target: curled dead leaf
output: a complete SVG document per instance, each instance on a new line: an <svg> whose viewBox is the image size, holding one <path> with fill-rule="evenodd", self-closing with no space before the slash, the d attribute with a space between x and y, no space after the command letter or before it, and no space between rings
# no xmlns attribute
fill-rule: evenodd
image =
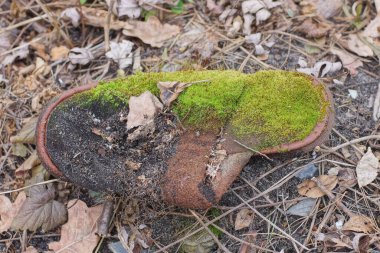
<svg viewBox="0 0 380 253"><path fill-rule="evenodd" d="M343 230L348 231L352 231L364 233L373 233L375 230L375 226L373 222L369 217L361 215L357 215L352 217L351 217L348 222L345 223L342 229Z"/></svg>
<svg viewBox="0 0 380 253"><path fill-rule="evenodd" d="M352 241L353 248L355 251L356 252L361 253L365 253L369 252L370 242L371 242L371 238L370 236L366 234L358 233L357 235L356 233Z"/></svg>
<svg viewBox="0 0 380 253"><path fill-rule="evenodd" d="M331 28L330 26L322 21L318 22L311 18L308 18L304 20L302 24L296 27L295 28L296 31L301 33L307 37L308 38L320 38L327 35L327 34Z"/></svg>
<svg viewBox="0 0 380 253"><path fill-rule="evenodd" d="M35 132L36 126L38 119L38 117L33 117L35 118L30 118L25 124L17 135L10 137L10 141L13 143L21 143L34 144L35 142Z"/></svg>
<svg viewBox="0 0 380 253"><path fill-rule="evenodd" d="M378 174L379 166L379 161L377 157L373 154L371 148L368 148L368 150L357 164L356 170L358 181L358 183L359 187L363 187L373 182L376 178Z"/></svg>
<svg viewBox="0 0 380 253"><path fill-rule="evenodd" d="M136 37L140 39L145 43L150 45L154 47L162 47L164 43L169 39L177 35L180 31L179 26L167 24L162 24L158 18L154 16L152 16L145 22L132 20L127 23L131 26L123 28L123 34L127 36Z"/></svg>
<svg viewBox="0 0 380 253"><path fill-rule="evenodd" d="M236 217L235 224L235 230L239 230L248 227L252 223L254 216L254 214L252 210L247 208L243 208L245 209L240 210L237 215Z"/></svg>
<svg viewBox="0 0 380 253"><path fill-rule="evenodd" d="M166 106L170 106L170 105L179 95L185 88L191 86L191 84L190 83L170 82L158 82L157 87L159 88L160 92L160 98L164 105Z"/></svg>
<svg viewBox="0 0 380 253"><path fill-rule="evenodd" d="M349 53L342 50L336 48L332 48L331 51L331 53L337 55L341 61L344 67L349 70L350 74L353 76L355 76L358 72L357 68L361 67L363 66L363 62L357 57L355 57L350 54Z"/></svg>
<svg viewBox="0 0 380 253"><path fill-rule="evenodd" d="M300 195L305 196L312 198L316 198L324 196L325 194L317 185L314 181L310 180L306 180L297 186L298 192ZM338 182L338 180L337 176L326 175L322 175L318 177L318 180L324 185L327 190L333 190L336 186Z"/></svg>

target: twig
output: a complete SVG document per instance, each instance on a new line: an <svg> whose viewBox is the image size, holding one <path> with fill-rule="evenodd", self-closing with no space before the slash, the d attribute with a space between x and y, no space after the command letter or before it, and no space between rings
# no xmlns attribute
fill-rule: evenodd
<svg viewBox="0 0 380 253"><path fill-rule="evenodd" d="M290 240L295 243L299 246L306 250L311 250L296 240L290 235L288 234L271 221L269 220L263 215L259 212L253 207L245 200L238 194L234 191L232 192L248 207L258 216L264 220L269 224L279 231L286 237Z"/></svg>
<svg viewBox="0 0 380 253"><path fill-rule="evenodd" d="M266 155L247 146L236 140L233 141L237 143L238 143L238 144L247 149L253 152L254 153L256 153L262 156L271 161L272 161L274 160L270 158Z"/></svg>
<svg viewBox="0 0 380 253"><path fill-rule="evenodd" d="M42 19L44 19L48 17L48 15L46 14L39 16L26 20L23 21L18 23L4 28L0 30L0 34L5 33L3 32L9 31L22 26L33 23Z"/></svg>
<svg viewBox="0 0 380 253"><path fill-rule="evenodd" d="M319 179L314 177L314 178L310 179L315 182L320 190L326 194L332 202L333 202L343 211L350 217L353 217L355 214L350 210L337 198L335 196L332 192L327 189Z"/></svg>
<svg viewBox="0 0 380 253"><path fill-rule="evenodd" d="M380 140L380 135L371 135L367 136L355 139L342 144L332 148L329 149L332 151L336 151L344 147L352 145L360 142L369 140L373 139L377 139Z"/></svg>
<svg viewBox="0 0 380 253"><path fill-rule="evenodd" d="M23 187L17 189L1 192L0 191L0 195L8 194L9 193L16 192L26 189L33 187L33 186L42 185L55 182L60 181L59 179L51 179L53 180L49 180L42 182L41 182L34 184Z"/></svg>
<svg viewBox="0 0 380 253"><path fill-rule="evenodd" d="M114 204L112 200L113 199L107 199L104 203L102 213L98 220L98 227L97 232L99 236L103 237L107 235L108 234L108 230L112 214L113 214L113 208Z"/></svg>
<svg viewBox="0 0 380 253"><path fill-rule="evenodd" d="M114 0L111 0L108 10L108 12L106 17L106 21L104 27L104 33L105 49L106 53L109 49L109 45L110 43L109 36L110 26L112 14L112 10L114 5Z"/></svg>
<svg viewBox="0 0 380 253"><path fill-rule="evenodd" d="M221 244L217 237L214 234L202 220L198 216L193 210L189 209L189 210L192 214L198 221L203 227L210 235L216 243L220 249L221 249L226 252L231 253L223 244Z"/></svg>

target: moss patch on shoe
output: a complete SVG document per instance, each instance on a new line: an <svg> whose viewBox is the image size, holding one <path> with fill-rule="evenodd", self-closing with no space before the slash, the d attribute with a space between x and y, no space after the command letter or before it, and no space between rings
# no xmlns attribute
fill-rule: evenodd
<svg viewBox="0 0 380 253"><path fill-rule="evenodd" d="M260 149L271 147L290 142L302 140L310 134L316 125L324 116L328 103L323 96L323 86L317 87L313 85L313 81L311 77L296 72L274 71L261 71L249 76L250 80L243 95L241 96L238 107L231 120L232 133L240 139L245 140L249 143L253 135L257 140L252 142L260 143L255 147Z"/></svg>
<svg viewBox="0 0 380 253"><path fill-rule="evenodd" d="M186 127L203 131L217 131L224 126L229 125L234 136L240 139L255 138L261 143L254 147L262 149L285 143L301 140L308 136L316 125L324 116L328 102L323 99L323 86L315 87L311 77L299 73L282 71L261 71L254 74L245 74L235 71L189 71L166 73L140 73L124 78L102 83L95 88L80 95L79 101L113 104L117 107L127 104L130 96L136 96L148 90L159 97L158 81L165 81L194 82L204 80L205 82L195 84L185 89L171 107L177 113L182 122Z"/></svg>

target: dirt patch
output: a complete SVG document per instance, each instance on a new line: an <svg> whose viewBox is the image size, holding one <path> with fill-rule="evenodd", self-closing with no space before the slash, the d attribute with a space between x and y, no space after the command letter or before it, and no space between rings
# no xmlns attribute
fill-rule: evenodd
<svg viewBox="0 0 380 253"><path fill-rule="evenodd" d="M149 136L133 141L126 140L133 129L127 131L125 119L128 114L128 106L124 105L116 108L110 104L101 104L94 102L88 106L80 106L75 102L66 102L55 109L48 122L47 139L47 146L52 160L72 182L87 188L98 191L115 192L131 196L142 197L150 196L150 198L157 199L161 194L157 184L167 169L167 161L175 152L179 134L176 127L176 119L174 115L161 113L155 119L156 131Z"/></svg>

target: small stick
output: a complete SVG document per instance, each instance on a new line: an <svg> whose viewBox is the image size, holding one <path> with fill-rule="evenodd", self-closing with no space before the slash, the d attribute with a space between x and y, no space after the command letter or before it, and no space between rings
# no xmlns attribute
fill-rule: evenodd
<svg viewBox="0 0 380 253"><path fill-rule="evenodd" d="M233 141L237 143L238 143L238 144L247 149L262 156L271 161L272 161L274 160L270 158L266 155L247 146L236 140Z"/></svg>
<svg viewBox="0 0 380 253"><path fill-rule="evenodd" d="M38 185L42 185L55 182L60 181L59 179L51 179L53 180L49 180L42 182L41 182L34 184L23 187L17 189L1 192L0 191L0 195L2 195L10 193L19 191L30 188L31 187Z"/></svg>
<svg viewBox="0 0 380 253"><path fill-rule="evenodd" d="M216 243L220 249L221 249L225 252L232 253L222 244L221 244L217 237L214 234L205 224L198 216L193 210L189 209L189 210L192 214L210 235Z"/></svg>
<svg viewBox="0 0 380 253"><path fill-rule="evenodd" d="M350 217L352 217L356 215L344 205L340 200L336 198L334 194L325 187L319 179L314 177L314 178L310 179L315 182L320 190L326 194L333 203L334 201L336 205Z"/></svg>
<svg viewBox="0 0 380 253"><path fill-rule="evenodd" d="M98 223L98 227L97 234L102 237L106 236L108 234L108 230L112 214L113 214L113 208L114 204L112 200L113 199L108 198L104 203L104 204L101 216L99 218Z"/></svg>
<svg viewBox="0 0 380 253"><path fill-rule="evenodd" d="M310 249L305 246L299 242L290 235L283 230L271 221L269 220L263 215L259 212L253 207L245 200L238 194L234 191L232 192L248 207L258 216L264 220L280 232L286 237L293 242L304 249L309 251Z"/></svg>

